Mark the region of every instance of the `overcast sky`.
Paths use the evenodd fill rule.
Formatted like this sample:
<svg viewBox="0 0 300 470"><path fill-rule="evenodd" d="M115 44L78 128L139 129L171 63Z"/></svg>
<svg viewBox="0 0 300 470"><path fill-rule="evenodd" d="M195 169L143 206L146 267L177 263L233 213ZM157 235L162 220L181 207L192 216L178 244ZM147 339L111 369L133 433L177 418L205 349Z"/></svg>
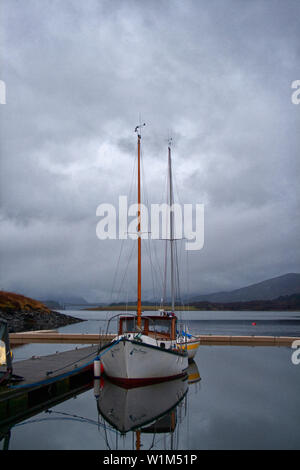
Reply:
<svg viewBox="0 0 300 470"><path fill-rule="evenodd" d="M199 294L236 288L289 272L300 272L299 239L299 144L300 106L291 102L291 83L300 78L300 0L166 0L162 1L98 0L1 0L1 60L0 79L6 82L6 105L0 105L1 121L0 165L1 201L1 288L40 298L54 298L59 295L80 295L91 301L109 301L114 290L114 300L135 297L136 275L135 251L127 272L127 254L132 250L134 241L125 242L116 282L114 277L120 250L120 241L100 241L96 236L96 207L103 202L116 203L118 196L129 194L136 154L136 137L134 130L140 115L147 124L143 133L143 164L149 201L162 202L167 168L167 137L173 135L173 164L178 195L182 203L203 203L205 207L205 240L204 249L181 256L182 288ZM154 288L146 254L142 297L150 297ZM156 270L162 257L160 241L157 245L157 263L152 260Z"/></svg>

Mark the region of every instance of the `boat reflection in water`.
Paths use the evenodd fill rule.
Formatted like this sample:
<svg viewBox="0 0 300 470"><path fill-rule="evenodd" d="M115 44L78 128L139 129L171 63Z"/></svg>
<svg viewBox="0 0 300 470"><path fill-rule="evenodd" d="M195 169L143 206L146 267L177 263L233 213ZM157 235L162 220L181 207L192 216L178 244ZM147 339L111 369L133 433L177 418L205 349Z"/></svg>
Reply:
<svg viewBox="0 0 300 470"><path fill-rule="evenodd" d="M34 392L19 396L0 408L0 447L7 450L10 445L10 438L15 428L22 426L30 427L32 423L46 423L54 420L59 422L59 420L80 423L84 426L88 424L96 427L101 436L101 449L103 443L106 448L119 448L123 442L123 449L156 448L164 448L175 449L179 447L180 425L188 415L188 392L199 390L200 376L196 363L192 361L189 365L186 377L158 384L128 389L113 384L103 377L93 381L92 374L88 371L73 377L71 381L67 378L60 382L58 386L49 387L46 394ZM98 419L93 419L89 416L85 417L79 408L57 408L57 406L91 390L94 385L94 394L97 398ZM96 449L99 445L99 436L97 433ZM114 445L110 444L114 438ZM130 436L133 440L129 441Z"/></svg>
<svg viewBox="0 0 300 470"><path fill-rule="evenodd" d="M193 389L197 394L200 389L200 383L201 379L197 364L193 359L189 364L188 373L188 380L189 388L193 388Z"/></svg>
<svg viewBox="0 0 300 470"><path fill-rule="evenodd" d="M104 427L106 426L106 444L109 449L122 447L119 437L123 438L123 448L128 448L127 438L132 434L132 447L138 451L141 447L145 448L149 443L149 448L161 448L162 440L165 448L176 449L180 438L176 434L187 413L187 396L189 385L200 381L200 376L196 363L192 361L185 377L156 384L132 388L125 388L111 382L107 378L103 378L98 390L96 382L95 394L97 398L98 413ZM155 436L164 437L159 443L155 443ZM115 436L109 435L112 430ZM149 435L153 438L149 440Z"/></svg>

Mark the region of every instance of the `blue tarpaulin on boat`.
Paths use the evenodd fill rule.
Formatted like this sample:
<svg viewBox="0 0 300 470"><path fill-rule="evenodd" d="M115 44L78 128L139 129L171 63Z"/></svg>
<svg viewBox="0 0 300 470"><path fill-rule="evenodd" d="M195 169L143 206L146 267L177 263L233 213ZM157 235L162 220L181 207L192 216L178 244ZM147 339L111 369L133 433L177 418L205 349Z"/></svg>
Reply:
<svg viewBox="0 0 300 470"><path fill-rule="evenodd" d="M181 333L182 336L186 336L188 338L192 338L192 334L191 336L188 332L187 334L183 329ZM178 335L178 330L177 333Z"/></svg>

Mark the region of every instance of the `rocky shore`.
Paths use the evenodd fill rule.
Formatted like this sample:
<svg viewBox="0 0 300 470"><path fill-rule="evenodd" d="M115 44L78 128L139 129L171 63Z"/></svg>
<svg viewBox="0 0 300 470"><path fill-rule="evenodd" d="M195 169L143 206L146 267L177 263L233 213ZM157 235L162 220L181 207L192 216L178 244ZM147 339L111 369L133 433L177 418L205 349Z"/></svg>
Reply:
<svg viewBox="0 0 300 470"><path fill-rule="evenodd" d="M0 291L0 320L3 319L8 323L9 332L16 332L49 329L55 329L59 327L84 321L78 318L74 317L51 310L39 301L13 293Z"/></svg>

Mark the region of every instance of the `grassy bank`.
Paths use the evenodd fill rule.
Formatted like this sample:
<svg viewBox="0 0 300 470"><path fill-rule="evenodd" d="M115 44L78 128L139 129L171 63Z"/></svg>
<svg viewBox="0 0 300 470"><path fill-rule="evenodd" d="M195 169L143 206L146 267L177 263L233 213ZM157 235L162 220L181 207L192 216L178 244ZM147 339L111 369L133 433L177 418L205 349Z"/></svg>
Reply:
<svg viewBox="0 0 300 470"><path fill-rule="evenodd" d="M26 314L26 312L42 311L45 313L51 313L51 310L42 303L34 299L18 294L4 291L0 291L0 310L6 311L17 312L21 311Z"/></svg>

